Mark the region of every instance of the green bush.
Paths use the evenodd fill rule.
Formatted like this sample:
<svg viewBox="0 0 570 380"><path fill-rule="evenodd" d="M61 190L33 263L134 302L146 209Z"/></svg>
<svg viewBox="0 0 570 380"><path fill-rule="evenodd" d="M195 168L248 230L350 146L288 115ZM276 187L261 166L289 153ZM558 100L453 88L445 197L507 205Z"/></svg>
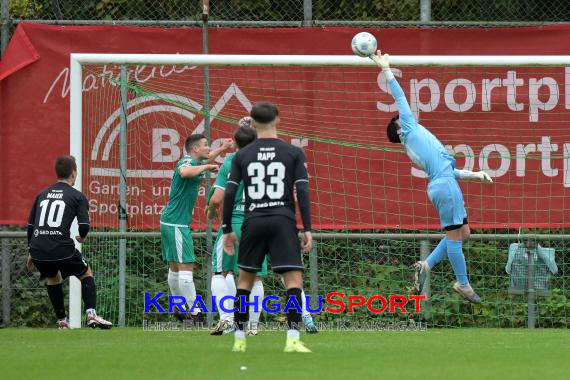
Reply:
<svg viewBox="0 0 570 380"><path fill-rule="evenodd" d="M508 295L509 278L504 269L507 259L508 242L494 241L471 241L465 247L471 283L485 301L480 305L472 305L462 300L451 288L454 278L450 265L446 261L431 272L431 296L420 315L412 313L374 314L366 311L365 307L356 308L354 315L344 312L340 314L322 313L315 318L322 321L345 319L357 321L392 321L412 319L425 322L434 327L526 327L527 315L526 297ZM349 295L411 295L412 265L420 256L420 241L370 240L354 240L342 239L333 241L318 241L317 246L317 268L308 268L305 278L305 291L309 294L311 269L316 270L318 277L318 293L323 296L332 291L343 292ZM144 293L168 292L166 264L162 263L159 238L127 239L126 272L126 325L139 327L143 320L167 320L170 316L154 312L143 314ZM40 283L38 273L27 274L25 268L26 248L23 239L9 241L12 270L12 326L47 326L55 320L44 286ZM98 289L98 311L116 323L118 319L118 272L119 239L91 238L84 248L84 253L93 268ZM555 247L559 273L551 279L552 295L537 300L537 325L543 327L569 327L570 307L568 282L569 256L567 242L552 242L551 246ZM198 294L205 296L207 279L205 239L196 239L195 244L198 260L195 281ZM271 275L265 281L265 293L284 296L283 286L276 276ZM282 321L282 314L264 314L262 318ZM163 297L160 301L166 310L167 298ZM413 302L406 306L409 311L413 311Z"/></svg>

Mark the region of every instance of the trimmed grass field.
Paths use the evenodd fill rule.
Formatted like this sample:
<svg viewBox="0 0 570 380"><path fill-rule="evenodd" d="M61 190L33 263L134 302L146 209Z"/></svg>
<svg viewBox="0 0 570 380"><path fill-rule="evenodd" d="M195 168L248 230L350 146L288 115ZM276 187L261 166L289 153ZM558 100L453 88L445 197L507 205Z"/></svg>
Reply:
<svg viewBox="0 0 570 380"><path fill-rule="evenodd" d="M570 330L480 329L436 329L410 332L390 331L364 332L330 331L312 335L303 334L302 339L314 352L310 354L286 354L282 352L285 339L285 332L260 332L260 336L248 338L248 352L244 354L231 353L233 336L209 336L207 332L173 331L144 331L140 328L115 329L108 331L84 329L61 331L54 329L0 329L0 379L174 379L292 379L407 379L420 378L424 380L437 379L564 379L570 377Z"/></svg>

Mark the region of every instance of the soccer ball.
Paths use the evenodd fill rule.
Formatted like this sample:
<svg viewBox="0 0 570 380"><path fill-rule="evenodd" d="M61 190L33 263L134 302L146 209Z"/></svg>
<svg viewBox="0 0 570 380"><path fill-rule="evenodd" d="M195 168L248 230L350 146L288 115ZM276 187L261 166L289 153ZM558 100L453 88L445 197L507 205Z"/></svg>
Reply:
<svg viewBox="0 0 570 380"><path fill-rule="evenodd" d="M361 57L368 57L376 52L377 48L377 43L376 39L372 34L365 32L360 32L353 37L351 45L353 52L357 55Z"/></svg>

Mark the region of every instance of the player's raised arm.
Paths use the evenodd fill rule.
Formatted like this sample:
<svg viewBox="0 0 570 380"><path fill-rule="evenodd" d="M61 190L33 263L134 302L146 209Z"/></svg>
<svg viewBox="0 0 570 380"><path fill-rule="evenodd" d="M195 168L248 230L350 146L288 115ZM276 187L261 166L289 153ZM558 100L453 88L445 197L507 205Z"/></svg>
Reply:
<svg viewBox="0 0 570 380"><path fill-rule="evenodd" d="M224 163L220 168L216 180L209 193L207 199L207 204L206 215L208 219L213 220L217 219L218 214L218 210L220 209L223 202L226 188L229 171L228 165Z"/></svg>
<svg viewBox="0 0 570 380"><path fill-rule="evenodd" d="M222 227L224 234L230 234L232 231L232 217L235 198L236 193L239 185L242 180L242 176L240 168L238 154L233 159L229 177L227 182L225 191L223 212L222 221Z"/></svg>
<svg viewBox="0 0 570 380"><path fill-rule="evenodd" d="M221 146L218 148L213 150L209 153L209 157L205 161L206 164L210 164L214 163L216 158L221 154L229 150L233 149L233 141L230 139L224 139Z"/></svg>
<svg viewBox="0 0 570 380"><path fill-rule="evenodd" d="M377 54L370 57L378 66L382 68L382 71L386 78L390 87L391 93L395 100L398 109L400 121L403 131L409 130L415 127L417 123L402 89L391 70L389 64L389 55L387 54L382 55L380 50L378 50Z"/></svg>
<svg viewBox="0 0 570 380"><path fill-rule="evenodd" d="M185 178L190 178L198 176L205 171L209 170L214 172L218 170L218 165L214 164L207 164L201 165L196 166L190 165L185 165L178 168L180 177Z"/></svg>

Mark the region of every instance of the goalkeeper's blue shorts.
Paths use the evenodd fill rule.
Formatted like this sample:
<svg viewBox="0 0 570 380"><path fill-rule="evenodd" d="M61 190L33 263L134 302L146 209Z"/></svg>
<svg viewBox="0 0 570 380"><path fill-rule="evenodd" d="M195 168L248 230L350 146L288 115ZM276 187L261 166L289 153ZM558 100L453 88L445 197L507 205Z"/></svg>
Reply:
<svg viewBox="0 0 570 380"><path fill-rule="evenodd" d="M442 227L448 230L456 229L467 223L467 214L461 189L456 179L450 176L434 178L428 185L428 196L438 211Z"/></svg>

